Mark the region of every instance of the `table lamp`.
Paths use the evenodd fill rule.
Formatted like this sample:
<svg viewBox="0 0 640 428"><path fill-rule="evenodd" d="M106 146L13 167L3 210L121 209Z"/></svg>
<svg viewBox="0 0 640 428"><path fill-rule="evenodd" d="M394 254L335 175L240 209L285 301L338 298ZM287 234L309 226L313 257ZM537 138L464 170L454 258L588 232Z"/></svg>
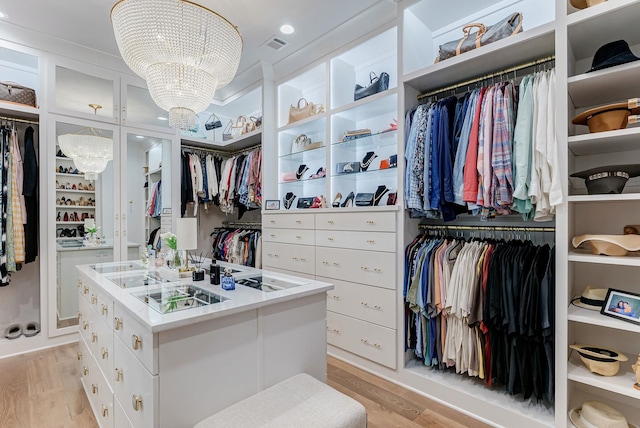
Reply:
<svg viewBox="0 0 640 428"><path fill-rule="evenodd" d="M177 250L185 250L186 254L186 271L189 271L189 258L188 251L198 249L197 230L197 218L178 218L176 221Z"/></svg>

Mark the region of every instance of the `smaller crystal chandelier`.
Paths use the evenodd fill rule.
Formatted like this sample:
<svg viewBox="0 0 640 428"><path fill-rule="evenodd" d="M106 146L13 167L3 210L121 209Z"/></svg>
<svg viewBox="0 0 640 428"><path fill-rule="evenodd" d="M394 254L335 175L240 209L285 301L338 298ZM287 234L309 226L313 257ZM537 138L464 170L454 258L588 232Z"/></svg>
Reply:
<svg viewBox="0 0 640 428"><path fill-rule="evenodd" d="M169 125L174 128L193 129L196 124L196 114L206 109L212 102L216 89L227 85L234 77L239 64L243 42L237 28L219 14L188 0L120 0L111 9L111 18L117 45L124 61L132 70L146 81L151 97L159 107L169 112Z"/></svg>
<svg viewBox="0 0 640 428"><path fill-rule="evenodd" d="M90 127L71 134L65 134L58 136L58 142L60 149L65 155L73 160L75 166L79 171L83 171L85 179L90 180L97 180L98 174L104 171L109 161L113 159L113 139L99 136L95 129ZM95 104L88 105L93 108L95 113L102 106Z"/></svg>

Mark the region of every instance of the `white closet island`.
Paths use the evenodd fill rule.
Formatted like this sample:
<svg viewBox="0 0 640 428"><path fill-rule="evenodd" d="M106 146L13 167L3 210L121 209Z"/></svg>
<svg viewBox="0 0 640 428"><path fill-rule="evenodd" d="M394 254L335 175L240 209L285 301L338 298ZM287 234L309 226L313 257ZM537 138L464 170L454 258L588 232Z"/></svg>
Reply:
<svg viewBox="0 0 640 428"><path fill-rule="evenodd" d="M326 382L326 291L333 289L331 284L221 263L222 267L233 267L237 289L228 291L206 281L183 280L167 269L146 270L140 262L131 261L79 266L79 308L80 335L78 356L83 386L100 427L190 427L210 415L297 373L304 372Z"/></svg>

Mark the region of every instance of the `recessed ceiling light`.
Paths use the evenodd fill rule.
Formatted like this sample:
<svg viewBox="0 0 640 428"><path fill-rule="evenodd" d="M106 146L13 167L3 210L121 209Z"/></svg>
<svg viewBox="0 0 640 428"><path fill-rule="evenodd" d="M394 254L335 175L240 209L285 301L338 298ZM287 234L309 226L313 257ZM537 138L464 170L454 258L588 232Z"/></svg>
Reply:
<svg viewBox="0 0 640 428"><path fill-rule="evenodd" d="M169 118L162 116L164 117L159 117L156 119L163 121L167 121L168 119Z"/></svg>
<svg viewBox="0 0 640 428"><path fill-rule="evenodd" d="M289 35L295 32L295 28L292 25L288 24L284 24L279 29L281 33Z"/></svg>
<svg viewBox="0 0 640 428"><path fill-rule="evenodd" d="M137 135L136 138L140 139L144 139L146 137L139 135Z"/></svg>

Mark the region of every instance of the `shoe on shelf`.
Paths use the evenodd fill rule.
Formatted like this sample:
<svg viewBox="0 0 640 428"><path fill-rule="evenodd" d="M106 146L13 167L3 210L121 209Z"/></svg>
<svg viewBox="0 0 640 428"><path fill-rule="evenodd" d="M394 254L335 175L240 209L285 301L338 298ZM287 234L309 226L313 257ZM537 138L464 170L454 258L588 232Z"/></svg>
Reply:
<svg viewBox="0 0 640 428"><path fill-rule="evenodd" d="M93 191L94 190L94 186L93 183L89 183L88 186L87 190Z"/></svg>
<svg viewBox="0 0 640 428"><path fill-rule="evenodd" d="M56 180L56 189L60 189L60 184L58 180Z"/></svg>
<svg viewBox="0 0 640 428"><path fill-rule="evenodd" d="M342 195L339 191L336 195L332 204L333 207L339 207L342 197Z"/></svg>
<svg viewBox="0 0 640 428"><path fill-rule="evenodd" d="M5 338L12 340L19 338L22 334L22 326L19 324L14 324L9 326L5 329L4 334Z"/></svg>
<svg viewBox="0 0 640 428"><path fill-rule="evenodd" d="M61 221L61 212L57 212L56 222L57 220L58 222Z"/></svg>
<svg viewBox="0 0 640 428"><path fill-rule="evenodd" d="M320 196L321 204L321 208L326 208L328 207L326 198L322 195Z"/></svg>
<svg viewBox="0 0 640 428"><path fill-rule="evenodd" d="M25 337L31 337L36 335L40 332L41 328L39 323L34 321L35 322L30 322L25 325L23 329L23 333Z"/></svg>
<svg viewBox="0 0 640 428"><path fill-rule="evenodd" d="M389 190L385 185L379 185L374 194L374 198L373 203L374 206L377 206L382 198Z"/></svg>
<svg viewBox="0 0 640 428"><path fill-rule="evenodd" d="M288 192L283 199L285 209L289 210L293 203L296 198L296 195L292 192Z"/></svg>
<svg viewBox="0 0 640 428"><path fill-rule="evenodd" d="M350 192L345 200L340 206L343 207L349 207L353 203L354 197L355 197L354 192Z"/></svg>
<svg viewBox="0 0 640 428"><path fill-rule="evenodd" d="M308 208L321 208L322 206L322 202L320 198L316 197L315 196L312 205Z"/></svg>
<svg viewBox="0 0 640 428"><path fill-rule="evenodd" d="M374 159L378 156L372 151L366 153L362 161L361 162L361 170L366 171L371 164Z"/></svg>
<svg viewBox="0 0 640 428"><path fill-rule="evenodd" d="M80 219L77 212L74 212L73 215L74 216L74 220L75 222L79 222L80 220Z"/></svg>
<svg viewBox="0 0 640 428"><path fill-rule="evenodd" d="M64 222L68 222L69 221L69 217L68 213L65 212L63 219Z"/></svg>
<svg viewBox="0 0 640 428"><path fill-rule="evenodd" d="M322 167L318 169L316 173L311 175L309 178L312 179L317 179L322 178L326 176L326 171L325 167Z"/></svg>

